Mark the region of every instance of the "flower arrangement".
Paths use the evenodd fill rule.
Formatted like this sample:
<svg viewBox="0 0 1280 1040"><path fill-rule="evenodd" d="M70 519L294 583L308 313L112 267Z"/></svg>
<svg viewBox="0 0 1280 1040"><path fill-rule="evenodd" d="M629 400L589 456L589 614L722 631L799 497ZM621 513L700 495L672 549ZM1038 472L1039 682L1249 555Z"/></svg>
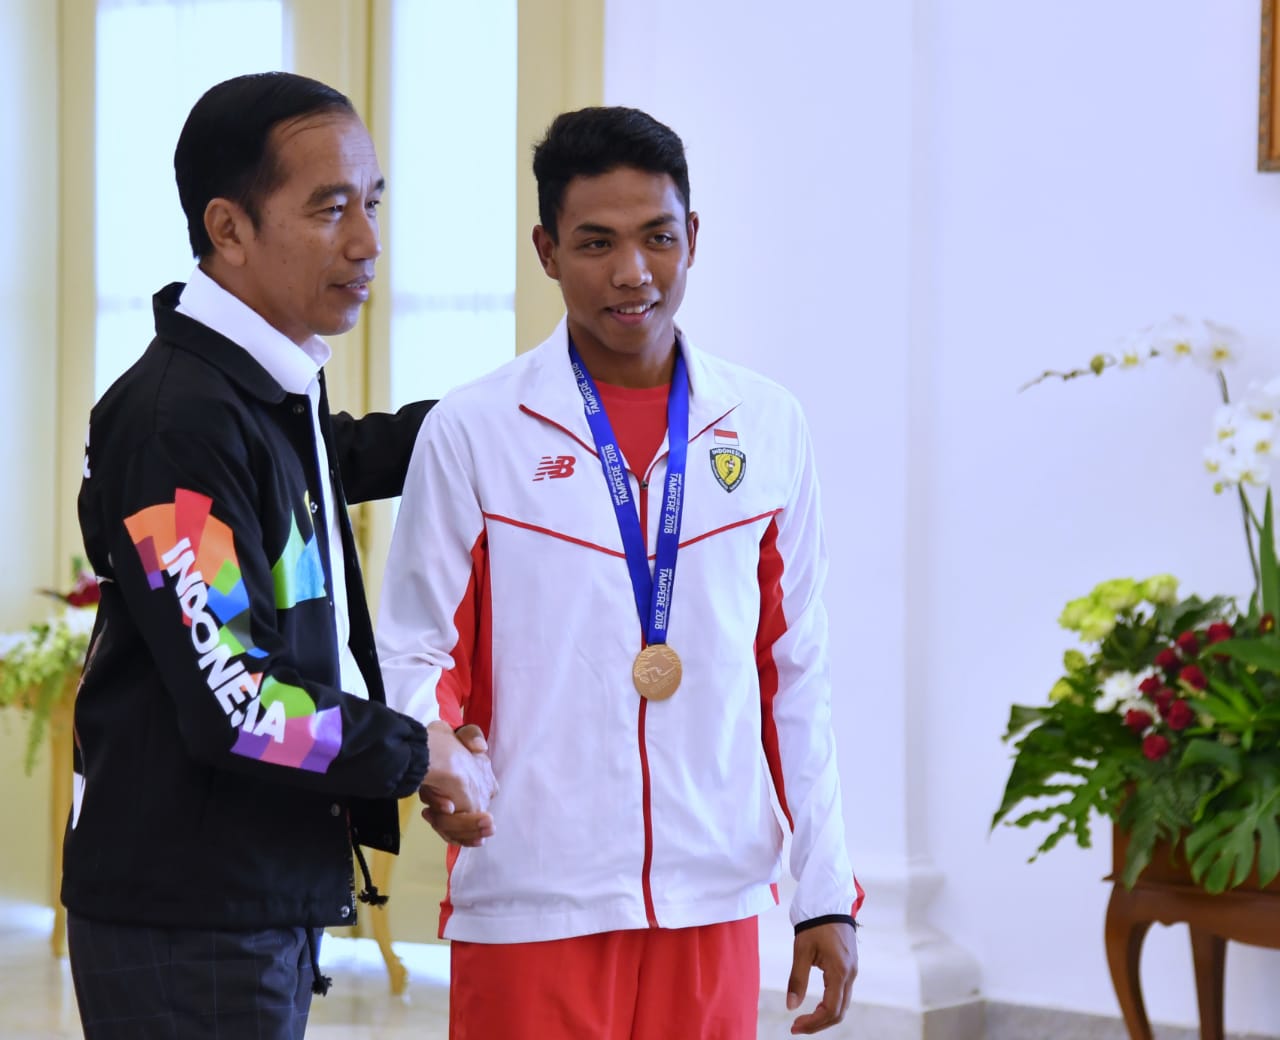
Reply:
<svg viewBox="0 0 1280 1040"><path fill-rule="evenodd" d="M16 705L29 711L30 721L24 766L27 773L31 772L51 714L67 688L69 679L78 674L83 664L94 622L99 595L98 583L93 574L76 561L74 586L70 592L41 591L59 600L64 606L47 621L34 624L26 632L0 634L0 707Z"/></svg>
<svg viewBox="0 0 1280 1040"><path fill-rule="evenodd" d="M1084 646L1065 651L1062 672L1043 706L1013 706L1004 740L1016 748L1010 775L992 825L1055 824L1032 859L1071 835L1083 848L1091 844L1090 821L1095 812L1110 818L1129 838L1121 880L1131 887L1151 859L1158 840L1186 854L1194 882L1213 894L1241 884L1254 873L1263 887L1280 875L1280 600L1280 584L1269 481L1271 460L1280 448L1280 380L1252 388L1240 402L1232 402L1221 367L1234 357L1235 334L1211 323L1176 319L1136 335L1115 355L1096 355L1086 369L1045 373L1028 386L1050 378L1071 379L1116 368L1135 368L1157 357L1198 359L1216 374L1222 399L1204 461L1217 491L1238 495L1255 586L1245 607L1228 597L1179 597L1177 580L1170 575L1105 581L1065 606L1058 623L1078 636Z"/></svg>

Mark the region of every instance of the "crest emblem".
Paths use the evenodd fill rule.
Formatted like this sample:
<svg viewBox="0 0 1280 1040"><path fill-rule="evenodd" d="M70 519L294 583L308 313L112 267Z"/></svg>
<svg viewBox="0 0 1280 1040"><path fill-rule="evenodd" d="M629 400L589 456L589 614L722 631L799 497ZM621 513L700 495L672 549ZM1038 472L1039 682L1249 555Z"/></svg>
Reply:
<svg viewBox="0 0 1280 1040"><path fill-rule="evenodd" d="M728 492L734 491L741 481L745 472L745 454L737 448L718 446L710 449L710 459L714 475L719 484Z"/></svg>

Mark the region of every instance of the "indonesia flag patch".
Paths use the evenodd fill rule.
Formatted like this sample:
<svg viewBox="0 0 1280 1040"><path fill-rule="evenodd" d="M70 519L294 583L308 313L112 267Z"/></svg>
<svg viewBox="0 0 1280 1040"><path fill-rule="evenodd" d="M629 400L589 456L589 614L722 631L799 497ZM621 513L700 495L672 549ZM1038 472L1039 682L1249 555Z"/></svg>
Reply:
<svg viewBox="0 0 1280 1040"><path fill-rule="evenodd" d="M713 432L715 441L717 444L737 447L739 440L737 433L731 430L716 428Z"/></svg>

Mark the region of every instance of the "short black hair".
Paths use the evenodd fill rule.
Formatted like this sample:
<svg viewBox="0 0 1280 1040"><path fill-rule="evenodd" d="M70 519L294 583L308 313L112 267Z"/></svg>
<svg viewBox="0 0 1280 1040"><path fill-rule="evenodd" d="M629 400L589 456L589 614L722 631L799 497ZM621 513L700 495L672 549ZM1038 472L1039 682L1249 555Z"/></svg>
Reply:
<svg viewBox="0 0 1280 1040"><path fill-rule="evenodd" d="M210 88L194 105L181 131L174 154L174 167L180 201L187 220L189 238L194 257L202 259L214 250L204 226L204 211L213 198L227 198L241 205L257 228L262 199L280 183L282 173L269 137L277 124L316 113L329 111L355 113L354 106L344 94L316 80L286 72L265 72L234 77Z"/></svg>
<svg viewBox="0 0 1280 1040"><path fill-rule="evenodd" d="M673 130L641 110L624 107L590 107L558 115L534 149L533 168L538 190L539 221L554 242L559 242L557 225L567 187L573 178L599 176L620 167L628 167L671 177L684 205L686 220L691 212L688 169L683 142Z"/></svg>

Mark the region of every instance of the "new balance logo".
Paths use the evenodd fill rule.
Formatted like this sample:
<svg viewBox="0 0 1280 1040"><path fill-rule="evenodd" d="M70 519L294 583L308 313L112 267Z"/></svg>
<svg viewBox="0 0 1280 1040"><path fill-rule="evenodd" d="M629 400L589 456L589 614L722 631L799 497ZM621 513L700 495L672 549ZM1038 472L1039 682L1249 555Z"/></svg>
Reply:
<svg viewBox="0 0 1280 1040"><path fill-rule="evenodd" d="M541 481L547 478L556 479L570 477L573 473L577 457L561 455L562 456L542 456L533 480L534 482Z"/></svg>

